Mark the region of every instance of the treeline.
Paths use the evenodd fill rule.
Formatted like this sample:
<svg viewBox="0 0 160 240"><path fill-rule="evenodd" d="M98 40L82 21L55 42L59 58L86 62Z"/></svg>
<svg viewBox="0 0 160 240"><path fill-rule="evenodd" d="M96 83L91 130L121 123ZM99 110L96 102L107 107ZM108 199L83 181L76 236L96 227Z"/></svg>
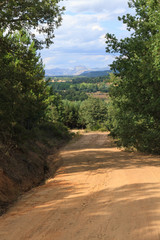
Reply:
<svg viewBox="0 0 160 240"><path fill-rule="evenodd" d="M44 71L42 62L40 58L36 53L36 49L34 43L26 32L22 31L12 35L6 36L0 36L0 41L1 45L0 54L1 79L0 86L0 97L1 95L0 104L0 135L2 142L7 142L11 139L17 142L23 141L35 128L35 132L38 126L40 129L43 124L47 127L46 123L50 123L50 127L52 128L51 123L56 123L55 117L51 118L49 115L50 107L55 104L54 96L51 89L48 85L44 80ZM67 133L67 129L61 126L63 132Z"/></svg>
<svg viewBox="0 0 160 240"><path fill-rule="evenodd" d="M44 80L45 73L43 64L39 54L37 52L45 45L49 46L52 42L54 35L54 29L60 25L62 19L61 15L64 9L58 6L58 1L52 1L48 0L44 1L24 1L1 1L0 18L0 98L0 143L7 144L11 142L16 145L23 142L26 138L36 134L41 128L51 128L57 136L67 136L68 134L67 128L63 125L56 122L55 117L51 118L49 112L54 103L54 96L51 89ZM35 35L30 30L34 28L34 29L41 34L45 34L45 38L42 40L36 39ZM39 27L39 22L44 25L43 29ZM59 127L55 127L56 123ZM20 18L22 14L24 17Z"/></svg>
<svg viewBox="0 0 160 240"><path fill-rule="evenodd" d="M106 74L106 76L96 77L76 77L72 78L72 82L73 84L84 83L96 83L105 82L103 81L107 82L107 80L109 77L110 76Z"/></svg>
<svg viewBox="0 0 160 240"><path fill-rule="evenodd" d="M109 128L112 135L117 139L119 144L126 147L132 147L142 151L145 151L160 154L160 91L159 93L160 85L160 33L159 29L160 25L160 2L151 0L145 1L141 0L133 1L133 0L129 2L129 7L135 9L135 15L133 16L128 14L120 18L127 27L127 29L132 31L132 36L119 40L113 35L107 34L106 38L107 48L107 52L119 53L116 59L111 66L113 71L117 73L117 77L113 76L111 78L110 91L109 118Z"/></svg>
<svg viewBox="0 0 160 240"><path fill-rule="evenodd" d="M75 84L68 82L52 82L54 83L50 83L50 84L55 92L66 90L71 90L87 92L89 93L90 92L95 92L99 91L104 92L108 92L108 88L106 83L104 82L98 84L92 83L88 83L82 82L84 83Z"/></svg>
<svg viewBox="0 0 160 240"><path fill-rule="evenodd" d="M62 100L60 95L56 94L55 96L54 94L54 100L53 105L50 109L49 114L49 116L51 120L54 118L59 122L63 123L66 126L71 129L75 129L75 128L79 129L100 130L106 130L107 128L107 123L108 107L107 102L103 100L90 97L87 100L83 101L74 101Z"/></svg>
<svg viewBox="0 0 160 240"><path fill-rule="evenodd" d="M49 82L49 84L52 88L55 93L59 93L62 97L64 99L66 99L70 101L83 101L87 99L88 97L87 93L94 93L99 91L103 93L107 93L108 91L108 87L107 83L108 81L108 77L88 78L83 78L74 78L70 79L68 78L66 79L65 77L65 82L59 82L57 78L56 77L57 81L55 82Z"/></svg>
<svg viewBox="0 0 160 240"><path fill-rule="evenodd" d="M46 80L54 80L54 82L60 82L58 81L63 80L65 82L71 82L72 84L87 83L96 83L105 82L103 81L107 82L109 78L109 74L104 75L106 76L94 77L88 77L82 76L84 77L79 76L75 77L77 76L60 76L46 77Z"/></svg>
<svg viewBox="0 0 160 240"><path fill-rule="evenodd" d="M86 92L74 90L75 89L70 89L66 91L60 91L59 93L62 97L62 99L72 101L83 101L89 98L88 97L88 96Z"/></svg>

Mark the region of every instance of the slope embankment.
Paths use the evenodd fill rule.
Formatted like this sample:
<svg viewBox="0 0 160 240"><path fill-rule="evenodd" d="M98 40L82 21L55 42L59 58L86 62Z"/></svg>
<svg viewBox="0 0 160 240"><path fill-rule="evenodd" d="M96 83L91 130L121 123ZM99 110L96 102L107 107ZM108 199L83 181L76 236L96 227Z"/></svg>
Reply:
<svg viewBox="0 0 160 240"><path fill-rule="evenodd" d="M0 215L4 213L9 206L23 193L40 184L47 178L55 173L57 169L61 164L61 159L57 156L57 152L58 148L62 146L66 141L62 139L54 139L46 138L44 143L40 141L35 141L31 140L26 142L25 146L18 148L9 149L9 147L1 144L0 165Z"/></svg>

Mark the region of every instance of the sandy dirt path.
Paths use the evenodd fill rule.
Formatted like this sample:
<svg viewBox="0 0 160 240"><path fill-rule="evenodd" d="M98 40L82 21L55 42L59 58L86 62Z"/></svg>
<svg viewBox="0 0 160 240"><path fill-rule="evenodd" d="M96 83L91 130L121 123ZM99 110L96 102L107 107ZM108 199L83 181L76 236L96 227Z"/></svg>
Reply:
<svg viewBox="0 0 160 240"><path fill-rule="evenodd" d="M110 140L106 133L85 133L83 136L67 145L60 153L64 161L63 165L58 171L54 179L50 179L45 185L36 188L27 193L4 215L0 219L0 240L100 240L160 240L160 157L135 153L128 153L116 148Z"/></svg>

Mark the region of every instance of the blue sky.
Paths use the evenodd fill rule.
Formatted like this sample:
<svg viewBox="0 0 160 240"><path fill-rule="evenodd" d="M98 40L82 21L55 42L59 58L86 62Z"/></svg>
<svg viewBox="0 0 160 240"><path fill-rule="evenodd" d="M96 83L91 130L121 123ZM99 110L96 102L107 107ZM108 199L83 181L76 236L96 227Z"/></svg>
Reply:
<svg viewBox="0 0 160 240"><path fill-rule="evenodd" d="M108 68L108 66L113 60L115 56L105 53L105 34L109 32L110 33L114 33L118 38L122 38L128 35L126 28L123 23L118 21L117 17L125 14L129 12L127 0L64 0L61 4L67 8L63 16L63 21L61 26L55 31L55 35L54 44L48 49L42 49L41 54L42 58L45 65L45 69L60 68L72 68L75 66L83 65L89 68Z"/></svg>

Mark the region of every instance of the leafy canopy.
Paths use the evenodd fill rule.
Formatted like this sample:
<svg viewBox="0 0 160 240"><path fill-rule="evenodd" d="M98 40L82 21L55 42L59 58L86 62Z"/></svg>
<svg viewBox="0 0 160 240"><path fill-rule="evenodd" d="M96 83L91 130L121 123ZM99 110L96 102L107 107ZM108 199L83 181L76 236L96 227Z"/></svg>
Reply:
<svg viewBox="0 0 160 240"><path fill-rule="evenodd" d="M64 7L60 7L59 4L60 0L8 0L2 0L0 3L0 27L1 31L6 31L6 28L9 33L13 33L14 31L24 29L28 31L39 47L45 43L48 47L52 42L53 37L54 39L54 29L61 25L62 18L61 16L64 10ZM45 39L37 39L35 34L36 32L45 35Z"/></svg>
<svg viewBox="0 0 160 240"><path fill-rule="evenodd" d="M17 130L19 134L23 129L30 129L42 120L44 117L46 106L45 100L48 98L47 88L45 86L45 82L42 80L44 76L43 64L42 63L39 56L36 54L36 50L34 46L34 42L32 42L27 34L19 32L13 35L3 37L5 36L0 35L0 47L0 57L0 74L1 78L0 85L0 136L7 136L9 133L11 137L15 137Z"/></svg>
<svg viewBox="0 0 160 240"><path fill-rule="evenodd" d="M44 67L37 50L43 47L43 44L50 45L54 36L54 29L59 26L62 20L61 15L64 9L58 5L60 0L9 0L2 0L0 3L0 141L7 143L10 139L19 142L30 133L32 129L39 127L42 123L53 122L55 120L55 116L48 115L48 110L56 104L51 96L51 91L44 80ZM34 33L39 33L45 37L36 38ZM58 97L56 102L60 101ZM56 109L56 114L58 111L60 109Z"/></svg>
<svg viewBox="0 0 160 240"><path fill-rule="evenodd" d="M110 92L111 101L109 110L110 126L112 134L119 138L122 145L127 146L133 146L141 150L146 150L156 152L160 152L159 142L160 140L159 133L160 127L160 110L159 112L160 96L159 92L160 86L160 2L157 0L129 0L129 7L135 9L135 15L128 14L118 19L127 25L127 29L132 32L130 37L118 40L115 35L109 34L106 35L106 42L107 46L106 51L112 53L118 53L116 60L111 65L111 67L119 77L117 78L112 77Z"/></svg>

